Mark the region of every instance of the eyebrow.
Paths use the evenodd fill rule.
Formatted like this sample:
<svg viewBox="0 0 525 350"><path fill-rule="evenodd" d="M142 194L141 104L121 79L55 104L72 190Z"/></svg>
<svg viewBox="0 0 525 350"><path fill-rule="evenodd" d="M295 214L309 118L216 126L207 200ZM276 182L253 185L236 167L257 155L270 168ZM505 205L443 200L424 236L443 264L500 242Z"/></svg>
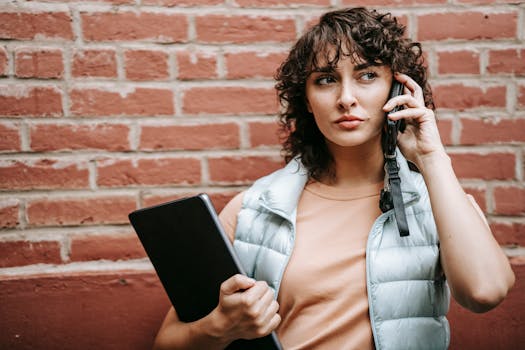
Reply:
<svg viewBox="0 0 525 350"><path fill-rule="evenodd" d="M356 64L354 67L354 71L359 71L364 70L370 67L375 67L383 65L371 62L363 62L365 63ZM335 71L337 69L335 69L331 66L325 66L323 67L319 67L313 70L312 73L330 73Z"/></svg>

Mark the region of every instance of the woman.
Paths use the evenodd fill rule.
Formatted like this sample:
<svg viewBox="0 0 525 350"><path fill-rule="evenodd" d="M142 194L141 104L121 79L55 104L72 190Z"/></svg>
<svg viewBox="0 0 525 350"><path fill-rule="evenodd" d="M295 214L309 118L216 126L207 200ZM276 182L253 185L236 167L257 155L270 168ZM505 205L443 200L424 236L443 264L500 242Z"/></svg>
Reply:
<svg viewBox="0 0 525 350"><path fill-rule="evenodd" d="M448 309L449 289L460 304L476 312L485 312L500 303L514 282L512 270L473 199L462 191L440 139L434 115L432 98L422 61L420 45L403 37L403 28L392 16L357 8L326 13L320 22L299 39L278 71L276 85L283 107L281 122L287 137L284 144L287 165L282 169L255 182L251 188L235 197L221 213L221 220L249 277L237 275L222 283L218 305L207 317L192 323L180 323L174 309L169 311L156 339L157 348L221 349L237 338L255 338L276 331L285 349L447 349L449 341L449 327L445 316ZM381 189L389 190L389 176L385 172L384 142L385 114L398 106L405 108L387 115L391 121L405 120L406 128L398 137L397 163L409 236L400 236L394 210L379 211ZM403 85L404 94L389 99L389 92L394 80Z"/></svg>

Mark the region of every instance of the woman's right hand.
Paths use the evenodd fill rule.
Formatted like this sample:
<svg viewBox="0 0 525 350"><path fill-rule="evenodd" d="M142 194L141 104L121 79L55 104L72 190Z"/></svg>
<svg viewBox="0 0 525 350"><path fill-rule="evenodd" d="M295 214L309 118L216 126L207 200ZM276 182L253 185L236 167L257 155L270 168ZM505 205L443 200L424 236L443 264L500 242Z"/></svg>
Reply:
<svg viewBox="0 0 525 350"><path fill-rule="evenodd" d="M209 317L217 336L221 338L226 339L228 343L237 339L250 339L257 338L270 334L279 324L281 319L278 313L279 305L275 300L273 290L263 281L257 281L241 274L236 274L221 284L219 300L218 306L210 313Z"/></svg>

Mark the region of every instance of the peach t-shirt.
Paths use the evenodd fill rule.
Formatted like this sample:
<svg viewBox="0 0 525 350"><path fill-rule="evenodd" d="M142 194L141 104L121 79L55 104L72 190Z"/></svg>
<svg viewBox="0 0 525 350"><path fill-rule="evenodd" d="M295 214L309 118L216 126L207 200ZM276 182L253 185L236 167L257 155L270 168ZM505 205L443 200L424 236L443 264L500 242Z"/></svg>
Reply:
<svg viewBox="0 0 525 350"><path fill-rule="evenodd" d="M371 327L369 318L366 286L365 253L368 234L376 218L380 215L379 196L383 183L344 190L340 190L317 182L311 182L305 188L298 203L297 216L297 229L294 249L283 276L277 300L280 306L279 313L282 319L277 331L284 349L374 349ZM235 232L236 216L241 207L243 192L234 198L224 209L220 215L221 222L232 240Z"/></svg>

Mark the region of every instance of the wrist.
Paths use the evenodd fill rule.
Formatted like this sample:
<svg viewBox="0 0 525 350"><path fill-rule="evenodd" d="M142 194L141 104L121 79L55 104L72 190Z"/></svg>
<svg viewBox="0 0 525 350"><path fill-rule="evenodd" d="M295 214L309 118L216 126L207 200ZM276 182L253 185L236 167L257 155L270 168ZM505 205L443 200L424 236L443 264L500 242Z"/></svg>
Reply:
<svg viewBox="0 0 525 350"><path fill-rule="evenodd" d="M444 150L435 151L431 153L423 155L419 157L416 165L421 173L424 175L430 171L434 171L437 169L442 169L447 167L451 167L451 160L448 154Z"/></svg>
<svg viewBox="0 0 525 350"><path fill-rule="evenodd" d="M200 328L199 332L218 345L219 347L224 348L231 343L235 339L228 338L228 328L227 326L228 322L224 318L218 311L216 308L210 314L202 319L200 320L202 321L198 328Z"/></svg>

